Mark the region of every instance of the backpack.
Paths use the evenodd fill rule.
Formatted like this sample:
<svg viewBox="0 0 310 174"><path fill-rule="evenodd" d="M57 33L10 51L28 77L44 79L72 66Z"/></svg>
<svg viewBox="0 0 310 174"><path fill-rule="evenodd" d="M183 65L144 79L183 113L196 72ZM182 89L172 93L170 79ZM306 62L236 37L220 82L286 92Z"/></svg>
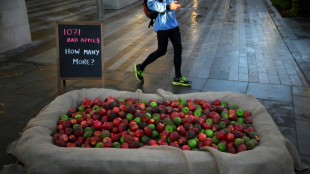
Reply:
<svg viewBox="0 0 310 174"><path fill-rule="evenodd" d="M154 21L158 15L159 12L153 11L148 8L147 4L147 0L143 0L143 3L142 4L144 12L147 17L151 19L148 27L149 29L152 25L153 27ZM163 2L163 0L159 0L159 2Z"/></svg>

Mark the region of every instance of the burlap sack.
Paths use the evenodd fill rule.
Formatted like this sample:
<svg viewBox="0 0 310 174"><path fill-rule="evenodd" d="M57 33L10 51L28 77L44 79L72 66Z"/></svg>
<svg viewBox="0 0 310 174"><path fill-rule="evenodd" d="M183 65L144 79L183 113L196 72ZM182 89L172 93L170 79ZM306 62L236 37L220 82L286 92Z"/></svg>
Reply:
<svg viewBox="0 0 310 174"><path fill-rule="evenodd" d="M229 173L233 174L238 173L251 173L255 174L268 173L272 174L281 173L295 173L294 168L297 170L303 170L309 167L301 162L299 155L292 143L283 137L272 118L262 104L252 95L246 95L227 92L216 92L194 93L179 95L175 95L165 90L158 89L157 92L165 100L172 100L181 97L185 99L203 99L209 101L213 101L217 99L220 99L229 103L237 105L241 108L252 112L253 125L260 138L260 144L253 150L235 154L223 153L211 147L203 147L201 150L209 151L215 159L217 164L219 173Z"/></svg>
<svg viewBox="0 0 310 174"><path fill-rule="evenodd" d="M294 169L299 170L308 168L301 161L299 156L293 145L283 137L270 116L263 106L251 95L244 95L227 92L217 92L195 93L180 95L176 95L158 88L157 94L142 94L141 90L137 90L136 93L106 89L83 89L70 92L58 97L40 112L37 117L30 120L20 139L12 143L8 148L8 152L14 155L23 165L17 164L5 166L2 172L7 173L16 172L25 173L135 173L209 173L220 174L229 173L269 173L271 174L294 173ZM237 105L246 110L252 111L254 126L261 139L259 146L252 150L235 154L224 153L211 148L205 147L200 151L184 151L170 146L148 147L136 149L117 149L113 148L103 149L64 148L55 146L51 137L51 133L56 131L56 124L60 115L67 112L68 108L75 107L80 104L84 98L106 98L106 96L139 98L145 100L153 99L160 100L165 100L178 99L179 97L195 99L196 98L212 101L216 99L221 99Z"/></svg>

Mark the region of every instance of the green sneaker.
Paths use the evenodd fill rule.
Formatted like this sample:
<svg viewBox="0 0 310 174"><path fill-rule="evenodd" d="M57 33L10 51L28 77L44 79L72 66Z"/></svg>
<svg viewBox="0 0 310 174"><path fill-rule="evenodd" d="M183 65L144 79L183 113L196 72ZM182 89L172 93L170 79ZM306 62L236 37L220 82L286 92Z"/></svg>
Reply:
<svg viewBox="0 0 310 174"><path fill-rule="evenodd" d="M180 76L182 77L175 77L172 83L174 85L185 86L189 86L193 83L192 82L187 80L184 76Z"/></svg>
<svg viewBox="0 0 310 174"><path fill-rule="evenodd" d="M134 66L134 70L136 78L139 82L144 82L143 76L144 72L144 71L140 69L140 65L135 64Z"/></svg>

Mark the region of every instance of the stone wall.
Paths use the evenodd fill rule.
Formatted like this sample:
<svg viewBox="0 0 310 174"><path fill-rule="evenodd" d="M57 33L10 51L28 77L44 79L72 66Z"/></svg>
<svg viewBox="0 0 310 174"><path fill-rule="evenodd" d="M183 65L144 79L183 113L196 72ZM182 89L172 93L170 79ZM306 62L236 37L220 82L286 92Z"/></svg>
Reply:
<svg viewBox="0 0 310 174"><path fill-rule="evenodd" d="M28 22L28 18L26 9L25 0L0 0L0 5L1 3L0 10L0 53L19 47L27 44L31 43L31 36Z"/></svg>
<svg viewBox="0 0 310 174"><path fill-rule="evenodd" d="M138 0L104 0L104 9L119 9L123 7L131 4L135 2L140 1ZM141 5L142 3L142 1L140 0L141 1Z"/></svg>

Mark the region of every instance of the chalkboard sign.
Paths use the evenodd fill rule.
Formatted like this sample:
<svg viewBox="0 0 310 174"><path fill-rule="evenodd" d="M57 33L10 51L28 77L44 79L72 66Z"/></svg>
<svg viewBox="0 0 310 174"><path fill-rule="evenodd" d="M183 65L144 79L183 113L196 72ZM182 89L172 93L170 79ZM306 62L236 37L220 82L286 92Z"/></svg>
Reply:
<svg viewBox="0 0 310 174"><path fill-rule="evenodd" d="M59 91L61 87L60 82L61 80L76 79L102 79L102 86L104 85L103 78L103 45L104 47L103 38L103 23L85 23L63 22L57 22L56 32L57 38L56 40L58 56L57 63L58 61L58 75L59 79L58 81ZM65 80L64 83L65 86Z"/></svg>

